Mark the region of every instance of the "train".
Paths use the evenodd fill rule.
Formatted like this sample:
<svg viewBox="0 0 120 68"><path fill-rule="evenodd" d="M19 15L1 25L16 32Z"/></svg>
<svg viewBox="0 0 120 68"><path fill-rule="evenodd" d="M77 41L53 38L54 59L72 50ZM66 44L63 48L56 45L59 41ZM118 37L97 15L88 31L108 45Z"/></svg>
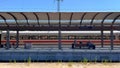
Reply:
<svg viewBox="0 0 120 68"><path fill-rule="evenodd" d="M45 45L49 44L53 45L57 45L59 40L58 39L58 31L19 31L19 44L22 45L26 43L30 43L34 45ZM61 33L61 43L64 45L70 45L76 40L77 43L81 42L86 43L89 41L96 45L101 45L101 32L99 31L61 31L62 35ZM110 31L104 31L103 40L104 38L104 45L110 45L110 36L111 38L110 34ZM116 45L120 45L120 31L114 31L114 44ZM15 43L16 43L16 31L10 31L10 44ZM1 34L1 44L5 44L6 42L6 31L2 31Z"/></svg>

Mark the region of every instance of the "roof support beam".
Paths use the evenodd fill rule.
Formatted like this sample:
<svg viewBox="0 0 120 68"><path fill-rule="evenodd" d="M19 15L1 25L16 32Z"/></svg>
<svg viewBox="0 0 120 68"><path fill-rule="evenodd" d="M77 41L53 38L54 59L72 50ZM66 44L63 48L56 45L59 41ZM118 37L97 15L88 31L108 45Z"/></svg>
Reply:
<svg viewBox="0 0 120 68"><path fill-rule="evenodd" d="M71 25L72 18L73 16L73 12L72 12L70 17L70 21L69 25Z"/></svg>
<svg viewBox="0 0 120 68"><path fill-rule="evenodd" d="M6 22L6 18L4 16L0 15L0 17L4 20L6 25L9 27L8 23Z"/></svg>
<svg viewBox="0 0 120 68"><path fill-rule="evenodd" d="M111 26L113 26L115 22L120 16L120 15L119 15L115 17L112 22Z"/></svg>
<svg viewBox="0 0 120 68"><path fill-rule="evenodd" d="M38 25L40 26L39 19L38 15L34 12L33 13L35 16L37 20Z"/></svg>
<svg viewBox="0 0 120 68"><path fill-rule="evenodd" d="M6 13L13 17L16 22L17 26L19 26L18 21L17 23L17 18L11 13Z"/></svg>
<svg viewBox="0 0 120 68"><path fill-rule="evenodd" d="M81 18L80 23L80 27L82 24L82 20L83 22L84 16L88 13L84 13Z"/></svg>
<svg viewBox="0 0 120 68"><path fill-rule="evenodd" d="M49 13L46 13L48 20L48 24L50 27L50 18Z"/></svg>
<svg viewBox="0 0 120 68"><path fill-rule="evenodd" d="M103 19L101 23L101 31L103 31L104 27L103 23L106 18L112 14L113 13L108 13ZM105 46L104 45L103 41L104 43L103 33L100 34L102 34L101 39L101 47Z"/></svg>
<svg viewBox="0 0 120 68"><path fill-rule="evenodd" d="M99 13L96 13L93 17L90 23L90 25L92 25L95 18Z"/></svg>
<svg viewBox="0 0 120 68"><path fill-rule="evenodd" d="M113 50L114 46L114 42L113 44L114 39L113 30L114 30L113 26L115 21L120 17L120 15L119 15L117 16L116 16L112 22L111 27L111 38L110 36L111 40L110 38L111 42L111 50Z"/></svg>
<svg viewBox="0 0 120 68"><path fill-rule="evenodd" d="M103 23L107 17L111 15L112 14L114 13L108 13L103 19L101 23L102 26L103 24Z"/></svg>
<svg viewBox="0 0 120 68"><path fill-rule="evenodd" d="M23 17L24 15L24 19L25 18L28 25L29 25L27 16L23 13L22 12L20 13Z"/></svg>

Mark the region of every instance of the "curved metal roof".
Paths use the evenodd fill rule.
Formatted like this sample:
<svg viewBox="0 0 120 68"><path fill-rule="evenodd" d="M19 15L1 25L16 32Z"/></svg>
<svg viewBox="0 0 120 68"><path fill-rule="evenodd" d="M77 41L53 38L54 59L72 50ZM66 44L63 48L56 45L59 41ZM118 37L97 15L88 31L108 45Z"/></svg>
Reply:
<svg viewBox="0 0 120 68"><path fill-rule="evenodd" d="M120 28L117 27L120 27L120 12L59 12L61 13L57 12L0 12L0 30L7 30L5 29L14 30L39 30L43 31L48 30L57 30L59 29L59 25L61 26L61 30L100 30L102 27L104 30L108 30L112 29L116 30L120 30Z"/></svg>

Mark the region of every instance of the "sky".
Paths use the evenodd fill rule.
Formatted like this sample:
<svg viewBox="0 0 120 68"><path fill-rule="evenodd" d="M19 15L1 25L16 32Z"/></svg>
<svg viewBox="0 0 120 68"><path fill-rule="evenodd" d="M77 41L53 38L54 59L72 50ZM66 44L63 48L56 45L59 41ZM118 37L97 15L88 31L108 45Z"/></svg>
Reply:
<svg viewBox="0 0 120 68"><path fill-rule="evenodd" d="M120 0L63 0L61 3L60 13L61 12L91 12L89 11L94 12L92 11L97 12L101 11L106 12L120 12ZM8 11L17 12L21 12L19 11L24 12L57 12L57 4L56 0L0 0L0 11L3 12L10 12Z"/></svg>

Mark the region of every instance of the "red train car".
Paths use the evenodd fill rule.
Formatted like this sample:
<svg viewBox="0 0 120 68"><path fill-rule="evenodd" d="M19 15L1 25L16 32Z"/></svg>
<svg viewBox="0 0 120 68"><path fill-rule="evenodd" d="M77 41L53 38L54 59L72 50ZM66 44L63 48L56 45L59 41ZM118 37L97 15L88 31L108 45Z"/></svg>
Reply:
<svg viewBox="0 0 120 68"><path fill-rule="evenodd" d="M34 45L43 45L41 44L45 45L49 45L49 44L53 45L57 45L58 44L58 40L20 40L19 43L21 45L27 43L32 43ZM78 44L80 41L84 42L82 43L88 43L86 42L90 41L94 44L97 45L101 45L101 40L80 40L76 40ZM63 40L61 41L62 45L70 45L75 41L73 40ZM110 45L110 42L112 41L108 40L104 40L104 45ZM114 45L120 45L120 40L114 40ZM11 45L12 43L16 43L16 40L10 40ZM1 41L3 45L4 44L6 43L6 40L3 40Z"/></svg>
<svg viewBox="0 0 120 68"><path fill-rule="evenodd" d="M28 32L24 31L20 31L19 37L20 41L19 39L19 44L20 44L29 43L27 42L34 44L58 44L58 32L56 31L26 31ZM94 44L97 45L101 45L101 36L100 31L63 31L62 34L62 38L61 36L62 40L62 44L70 45L74 42L75 38L78 43L81 41L84 43L88 43L86 42L90 41ZM104 34L103 39L104 37L104 44L106 45L110 45L110 31L105 31ZM120 34L119 36L120 31L114 31L114 45L120 45ZM16 43L16 33L15 31L11 31L10 34L10 40L11 44L14 43ZM2 31L2 42L0 43L5 44L6 42L6 32L4 31Z"/></svg>

